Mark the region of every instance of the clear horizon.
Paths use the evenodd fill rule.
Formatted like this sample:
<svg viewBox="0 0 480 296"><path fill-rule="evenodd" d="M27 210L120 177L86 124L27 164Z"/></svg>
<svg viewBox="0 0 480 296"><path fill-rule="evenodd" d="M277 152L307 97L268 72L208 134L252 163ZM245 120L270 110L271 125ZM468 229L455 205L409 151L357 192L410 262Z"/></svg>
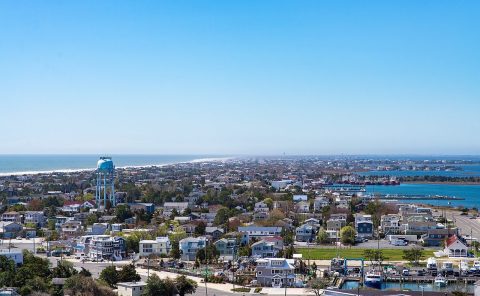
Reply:
<svg viewBox="0 0 480 296"><path fill-rule="evenodd" d="M377 1L358 2L354 1L247 1L237 2L215 1L107 1L72 2L44 1L4 1L0 3L0 78L3 82L0 91L3 112L0 118L0 131L3 137L0 154L36 154L233 155L415 155L480 156L479 120L480 100L480 43L476 29L480 27L478 1L404 1L400 3Z"/></svg>

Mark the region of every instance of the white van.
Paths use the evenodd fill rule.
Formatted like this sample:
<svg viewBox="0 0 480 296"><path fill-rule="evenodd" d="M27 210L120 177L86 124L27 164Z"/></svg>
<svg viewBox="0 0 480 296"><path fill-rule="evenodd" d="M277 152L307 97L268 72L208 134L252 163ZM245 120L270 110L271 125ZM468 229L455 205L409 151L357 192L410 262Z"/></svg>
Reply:
<svg viewBox="0 0 480 296"><path fill-rule="evenodd" d="M407 246L408 244L408 242L406 240L402 239L395 239L391 241L391 244L395 246Z"/></svg>

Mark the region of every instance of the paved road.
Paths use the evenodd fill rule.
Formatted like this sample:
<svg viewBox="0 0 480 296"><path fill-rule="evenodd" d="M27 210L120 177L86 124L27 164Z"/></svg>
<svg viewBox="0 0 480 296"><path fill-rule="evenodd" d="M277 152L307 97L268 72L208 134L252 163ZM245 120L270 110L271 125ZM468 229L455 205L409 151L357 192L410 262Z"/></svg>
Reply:
<svg viewBox="0 0 480 296"><path fill-rule="evenodd" d="M389 241L385 239L381 239L379 243L378 241L374 239L363 243L359 243L353 246L350 247L353 248L365 248L370 249L374 248L375 250L379 245L379 248L384 249L407 249L411 247L412 246L398 246L392 245ZM322 248L335 248L335 245L321 245L311 244L307 246L307 243L302 242L298 242L294 245L299 248L313 248L311 249L317 248L321 249Z"/></svg>
<svg viewBox="0 0 480 296"><path fill-rule="evenodd" d="M463 216L457 213L453 213L453 218L458 228L460 229L460 233L465 236L465 235L469 235L472 233L473 237L479 239L480 241L480 220L478 219L471 219L467 216ZM449 218L451 217L446 216Z"/></svg>

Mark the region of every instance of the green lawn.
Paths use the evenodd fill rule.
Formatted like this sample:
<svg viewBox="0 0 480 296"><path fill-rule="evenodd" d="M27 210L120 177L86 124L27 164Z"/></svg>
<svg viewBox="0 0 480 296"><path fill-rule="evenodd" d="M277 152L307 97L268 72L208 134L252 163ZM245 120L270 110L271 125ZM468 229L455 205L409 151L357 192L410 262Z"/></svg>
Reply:
<svg viewBox="0 0 480 296"><path fill-rule="evenodd" d="M337 251L335 248L297 248L295 253L300 253L303 255L303 259L311 259L328 260L333 258L337 256ZM364 248L344 248L338 250L339 257L354 258L363 258ZM386 261L404 261L403 256L403 249L382 249L383 253L386 258ZM424 252L424 258L433 257L434 250L426 249L422 252Z"/></svg>

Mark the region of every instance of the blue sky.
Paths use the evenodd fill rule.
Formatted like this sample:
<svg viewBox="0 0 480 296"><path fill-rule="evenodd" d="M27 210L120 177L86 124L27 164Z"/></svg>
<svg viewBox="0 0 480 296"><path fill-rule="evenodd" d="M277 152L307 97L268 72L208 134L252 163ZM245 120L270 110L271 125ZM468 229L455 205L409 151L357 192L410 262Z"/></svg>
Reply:
<svg viewBox="0 0 480 296"><path fill-rule="evenodd" d="M12 1L0 1L0 100L1 104L0 131L2 138L0 153L68 153L241 154L393 154L480 154L480 148L480 68L479 1L112 1Z"/></svg>

